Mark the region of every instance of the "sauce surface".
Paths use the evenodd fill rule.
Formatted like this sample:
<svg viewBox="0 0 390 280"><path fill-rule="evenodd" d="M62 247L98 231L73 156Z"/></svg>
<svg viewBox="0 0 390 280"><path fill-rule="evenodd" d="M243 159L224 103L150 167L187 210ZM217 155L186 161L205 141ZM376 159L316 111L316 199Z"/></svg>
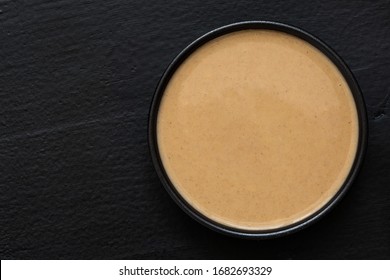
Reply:
<svg viewBox="0 0 390 280"><path fill-rule="evenodd" d="M159 108L157 124L157 141L162 162L171 181L177 190L188 203L202 214L222 224L236 228L252 230L273 229L292 224L312 214L326 204L339 190L349 173L356 155L358 140L358 120L356 106L351 92L344 78L335 65L315 47L301 39L283 32L264 30L247 30L230 33L217 38L205 44L188 57L176 71L167 85Z"/></svg>

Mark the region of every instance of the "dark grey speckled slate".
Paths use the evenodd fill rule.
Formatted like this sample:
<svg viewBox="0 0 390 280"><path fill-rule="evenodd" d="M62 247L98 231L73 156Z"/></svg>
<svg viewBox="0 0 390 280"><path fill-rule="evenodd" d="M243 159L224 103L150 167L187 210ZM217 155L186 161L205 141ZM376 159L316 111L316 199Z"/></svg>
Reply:
<svg viewBox="0 0 390 280"><path fill-rule="evenodd" d="M0 0L0 258L5 259L61 259L208 258L306 259L351 258L390 258L390 1L308 1L208 1L48 0ZM243 20L275 20L298 26L318 36L338 52L350 67L358 80L365 98L369 115L369 145L365 163L356 182L341 203L321 221L306 230L284 238L261 241L240 240L220 235L201 226L183 213L173 202L162 187L153 169L147 146L147 122L149 105L156 85L164 69L179 51L199 36L219 26Z"/></svg>

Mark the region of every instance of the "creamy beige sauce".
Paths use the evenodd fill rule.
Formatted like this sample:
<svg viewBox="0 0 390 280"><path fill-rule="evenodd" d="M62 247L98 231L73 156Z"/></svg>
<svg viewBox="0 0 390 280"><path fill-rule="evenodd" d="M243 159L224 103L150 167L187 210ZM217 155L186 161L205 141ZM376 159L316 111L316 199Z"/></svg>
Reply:
<svg viewBox="0 0 390 280"><path fill-rule="evenodd" d="M158 146L163 164L170 179L183 198L202 214L219 223L236 228L253 230L272 229L291 224L305 218L321 208L336 194L348 175L356 155L358 139L358 121L356 107L352 94L343 76L332 62L316 48L301 39L281 32L261 30L246 30L228 34L208 42L187 58L174 74L165 90L158 113L157 130Z"/></svg>

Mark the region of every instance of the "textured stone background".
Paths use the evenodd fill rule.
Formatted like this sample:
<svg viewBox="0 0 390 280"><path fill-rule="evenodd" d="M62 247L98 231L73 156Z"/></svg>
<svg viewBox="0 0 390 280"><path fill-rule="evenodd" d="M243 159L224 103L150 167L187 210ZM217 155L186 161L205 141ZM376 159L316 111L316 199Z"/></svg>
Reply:
<svg viewBox="0 0 390 280"><path fill-rule="evenodd" d="M212 258L285 258L300 259L323 258L390 258L390 4L389 0L363 1L208 1L48 0L0 0L0 258L5 259L24 258L55 259ZM338 52L350 67L358 80L367 103L370 134L366 160L358 179L341 203L321 221L306 230L284 238L261 241L240 240L220 235L203 227L184 214L167 195L154 172L147 146L147 123L148 111L155 86L164 69L179 51L199 36L219 26L243 20L275 20L295 25L315 34Z"/></svg>

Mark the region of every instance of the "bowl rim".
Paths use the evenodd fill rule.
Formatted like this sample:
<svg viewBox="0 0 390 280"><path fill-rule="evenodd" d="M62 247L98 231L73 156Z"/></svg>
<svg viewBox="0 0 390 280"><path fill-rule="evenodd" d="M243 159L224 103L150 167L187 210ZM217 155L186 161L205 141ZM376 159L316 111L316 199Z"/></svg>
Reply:
<svg viewBox="0 0 390 280"><path fill-rule="evenodd" d="M149 112L148 127L148 138L149 148L154 167L160 180L164 187L171 197L182 210L198 222L215 231L232 236L245 238L262 239L286 235L300 230L317 221L329 212L342 198L355 180L362 165L367 146L368 134L368 122L366 109L364 99L358 84L350 69L338 54L322 41L313 35L301 29L291 25L273 21L244 21L223 26L215 29L203 35L184 48L172 61L163 74L157 85L152 101ZM336 66L342 74L346 81L353 95L357 110L359 130L357 151L353 164L347 177L343 184L335 195L322 207L307 217L294 223L279 228L262 230L249 230L238 228L230 227L213 220L204 215L191 206L179 193L172 182L171 182L162 162L158 148L157 137L157 122L159 106L166 87L174 73L182 63L188 57L201 46L210 41L216 38L229 33L251 29L270 30L283 32L297 37L304 40L314 46L329 58Z"/></svg>

